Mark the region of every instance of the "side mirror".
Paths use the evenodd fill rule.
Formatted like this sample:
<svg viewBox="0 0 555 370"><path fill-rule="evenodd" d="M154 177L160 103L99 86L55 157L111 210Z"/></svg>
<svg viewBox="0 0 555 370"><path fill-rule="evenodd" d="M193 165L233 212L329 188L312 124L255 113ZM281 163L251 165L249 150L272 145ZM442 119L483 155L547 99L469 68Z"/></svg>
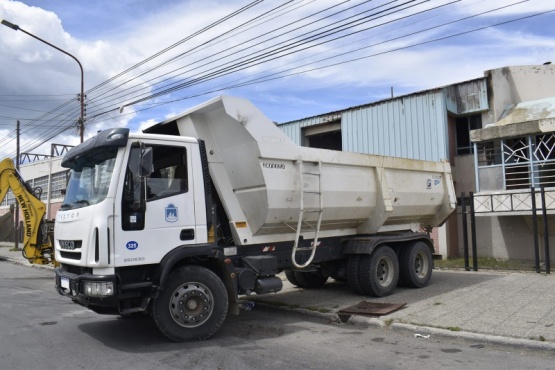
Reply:
<svg viewBox="0 0 555 370"><path fill-rule="evenodd" d="M140 161L139 176L144 177L148 176L152 173L153 163L153 152L151 147L147 147L142 150L141 155Z"/></svg>

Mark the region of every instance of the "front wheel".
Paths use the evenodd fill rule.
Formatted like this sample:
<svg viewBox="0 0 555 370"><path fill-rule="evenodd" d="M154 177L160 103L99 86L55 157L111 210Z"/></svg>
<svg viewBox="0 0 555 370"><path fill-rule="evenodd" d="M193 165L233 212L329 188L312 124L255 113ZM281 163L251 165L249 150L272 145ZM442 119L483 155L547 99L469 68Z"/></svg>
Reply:
<svg viewBox="0 0 555 370"><path fill-rule="evenodd" d="M430 249L427 244L421 241L417 241L403 249L400 254L399 262L400 266L400 282L403 286L415 288L421 288L427 286L432 275L433 263L433 258Z"/></svg>
<svg viewBox="0 0 555 370"><path fill-rule="evenodd" d="M226 318L228 307L228 295L222 280L212 271L200 266L185 266L171 273L164 288L156 299L153 305L153 318L160 331L167 337L173 341L180 342L193 339L200 340L208 339L217 331Z"/></svg>

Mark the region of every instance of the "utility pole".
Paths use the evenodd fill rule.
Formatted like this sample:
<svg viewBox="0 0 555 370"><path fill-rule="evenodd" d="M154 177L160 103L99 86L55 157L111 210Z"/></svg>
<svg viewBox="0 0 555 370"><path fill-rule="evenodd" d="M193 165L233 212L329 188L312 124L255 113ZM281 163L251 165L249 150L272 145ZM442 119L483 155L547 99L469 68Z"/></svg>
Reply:
<svg viewBox="0 0 555 370"><path fill-rule="evenodd" d="M19 248L19 206L17 200L15 203L15 210L14 214L15 216L14 239L15 244L14 247L17 251ZM16 160L15 162L16 168L19 172L20 142L20 122L21 121L17 120L16 127Z"/></svg>

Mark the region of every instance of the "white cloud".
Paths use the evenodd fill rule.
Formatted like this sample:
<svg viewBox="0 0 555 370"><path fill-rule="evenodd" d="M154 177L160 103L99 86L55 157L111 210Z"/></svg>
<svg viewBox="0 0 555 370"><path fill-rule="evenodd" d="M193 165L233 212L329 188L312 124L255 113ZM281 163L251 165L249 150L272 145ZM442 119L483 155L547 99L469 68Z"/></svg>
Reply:
<svg viewBox="0 0 555 370"><path fill-rule="evenodd" d="M156 124L158 121L154 119L150 119L140 123L136 131L133 132L141 132L146 129Z"/></svg>
<svg viewBox="0 0 555 370"><path fill-rule="evenodd" d="M126 75L119 82L134 79L123 86L130 95L126 100L116 101L120 90L109 84L88 94L86 138L94 135L98 130L116 126L140 130L217 94L227 93L245 96L256 101L273 120L284 121L369 102L389 96L391 87L398 94L436 87L482 76L484 70L510 65L537 64L553 59L555 48L550 32L555 16L551 14L459 37L268 82L229 90L223 80L216 80L143 103L127 106L121 114L118 108L152 92L152 79L191 63L188 67L172 73L185 73L178 78L195 78L196 74L237 57L209 56L217 51L229 48L228 55L245 47L250 51L268 51L278 41L301 35L308 29L302 29L283 36L276 36L299 26L286 24L300 18L303 25L356 3L349 2L310 18L311 13L339 3L328 0L315 2L299 2L286 5L305 5L297 9L284 8L283 17L259 19L231 37L224 36L220 42L208 48L200 48L184 57L157 69L155 73L139 74L214 37L282 3L265 2L174 49ZM86 91L248 3L243 1L169 1L163 6L154 3L129 0L124 3L102 1L85 3L29 0L30 6L18 1L0 1L0 18L8 20L73 54L83 63ZM37 111L48 112L79 92L79 68L72 59L22 33L0 26L0 94L0 116L13 118L0 118L0 129L14 125L17 118L22 119L22 142L29 143L33 133L43 139L53 132L53 124L69 125L68 119L77 119L79 106L76 98L69 106L73 109L59 117L51 115L35 123L26 119L40 117ZM511 4L511 0L485 1L467 0L431 13L425 13L259 65L225 79L229 83L241 82L361 47L499 6ZM534 0L461 24L457 24L386 43L301 69L307 69L406 46L441 36L553 8L553 1ZM201 96L147 110L153 104L219 89L208 96ZM77 137L75 129L56 139L71 142ZM275 27L280 30L253 41L251 37L265 33ZM444 4L447 0L425 2L420 8ZM13 149L5 146L0 156L13 156ZM87 7L88 18L75 17L75 12L82 11ZM15 101L18 95L25 95L26 102ZM18 105L26 110L5 107L1 105ZM354 15L364 7L359 7L349 12ZM29 97L37 94L48 95L49 102L46 97ZM383 5L387 1L376 1L374 6ZM317 32L325 30L321 21ZM392 16L374 21L382 23Z"/></svg>

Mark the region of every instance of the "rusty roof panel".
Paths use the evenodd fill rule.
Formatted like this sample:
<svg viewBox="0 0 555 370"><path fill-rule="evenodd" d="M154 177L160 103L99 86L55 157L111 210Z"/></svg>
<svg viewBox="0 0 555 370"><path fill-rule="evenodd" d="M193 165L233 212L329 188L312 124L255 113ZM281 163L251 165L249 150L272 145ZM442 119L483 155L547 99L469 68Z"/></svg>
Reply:
<svg viewBox="0 0 555 370"><path fill-rule="evenodd" d="M488 110L489 106L487 94L487 78L481 78L452 85L445 87L446 102L447 110L456 115L464 115Z"/></svg>

